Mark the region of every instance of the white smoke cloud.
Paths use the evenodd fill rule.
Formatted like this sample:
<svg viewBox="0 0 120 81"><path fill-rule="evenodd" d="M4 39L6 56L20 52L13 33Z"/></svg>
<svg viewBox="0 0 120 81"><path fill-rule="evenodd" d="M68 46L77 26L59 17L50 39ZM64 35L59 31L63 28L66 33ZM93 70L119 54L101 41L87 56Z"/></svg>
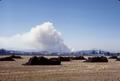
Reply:
<svg viewBox="0 0 120 81"><path fill-rule="evenodd" d="M61 37L61 33L56 31L56 30L51 22L46 22L40 25L36 25L38 26L32 28L29 32L22 34L18 34L11 37L0 37L0 48L10 49L15 50L25 50L23 51L27 50L38 51L43 51L58 52L69 52L70 50L64 43Z"/></svg>

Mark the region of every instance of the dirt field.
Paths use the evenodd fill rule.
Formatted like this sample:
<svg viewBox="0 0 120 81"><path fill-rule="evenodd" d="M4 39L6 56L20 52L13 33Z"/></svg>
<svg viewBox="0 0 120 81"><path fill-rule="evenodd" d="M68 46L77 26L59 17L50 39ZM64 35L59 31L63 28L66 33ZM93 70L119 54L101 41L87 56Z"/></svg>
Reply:
<svg viewBox="0 0 120 81"><path fill-rule="evenodd" d="M58 65L54 66L50 65L46 66L48 65L27 66L21 65L24 63L28 61L29 57L24 57L24 59L19 59L15 61L4 62L0 62L0 81L120 81L120 61L111 60L111 58L108 63L88 63L77 60L76 60L69 62L62 62L62 65Z"/></svg>

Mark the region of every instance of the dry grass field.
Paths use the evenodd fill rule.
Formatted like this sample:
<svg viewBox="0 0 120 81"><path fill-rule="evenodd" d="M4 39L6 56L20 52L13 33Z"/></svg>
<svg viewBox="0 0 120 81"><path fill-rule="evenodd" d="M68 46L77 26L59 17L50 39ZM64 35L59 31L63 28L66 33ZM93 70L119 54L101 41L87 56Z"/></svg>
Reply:
<svg viewBox="0 0 120 81"><path fill-rule="evenodd" d="M27 62L30 57L23 56L25 57L22 59L18 59L15 61L1 61L0 64L0 81L120 81L120 61L116 61L110 58L108 63L89 63L83 62L79 60L75 60L68 62L62 62L62 65L53 65L55 66L49 65L42 65L26 66L22 65L22 64Z"/></svg>

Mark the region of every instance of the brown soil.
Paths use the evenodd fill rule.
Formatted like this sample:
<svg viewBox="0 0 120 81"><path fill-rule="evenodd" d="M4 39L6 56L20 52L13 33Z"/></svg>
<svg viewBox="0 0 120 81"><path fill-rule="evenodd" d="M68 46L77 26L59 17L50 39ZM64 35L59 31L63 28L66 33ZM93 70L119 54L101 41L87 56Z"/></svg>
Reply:
<svg viewBox="0 0 120 81"><path fill-rule="evenodd" d="M68 62L62 62L62 65L53 65L55 66L49 65L39 65L27 66L21 65L27 62L30 57L25 57L24 55L23 59L16 59L16 61L0 61L0 81L120 81L120 61L115 61L115 59L109 59L109 62L107 63L89 63L83 62L80 60L75 60Z"/></svg>

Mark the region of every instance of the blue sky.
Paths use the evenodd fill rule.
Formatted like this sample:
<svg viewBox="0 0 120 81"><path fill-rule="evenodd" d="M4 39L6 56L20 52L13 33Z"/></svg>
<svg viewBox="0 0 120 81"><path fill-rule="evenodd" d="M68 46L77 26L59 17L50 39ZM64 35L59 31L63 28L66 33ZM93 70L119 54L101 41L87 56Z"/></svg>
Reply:
<svg viewBox="0 0 120 81"><path fill-rule="evenodd" d="M112 51L120 51L120 1L116 0L3 0L1 1L0 2L0 36L4 37L6 36L10 36L14 35L18 33L23 33L28 31L33 27L44 22L49 21L53 23L54 23L56 29L62 33L62 36L66 44L71 47L77 50L92 49L100 49Z"/></svg>

